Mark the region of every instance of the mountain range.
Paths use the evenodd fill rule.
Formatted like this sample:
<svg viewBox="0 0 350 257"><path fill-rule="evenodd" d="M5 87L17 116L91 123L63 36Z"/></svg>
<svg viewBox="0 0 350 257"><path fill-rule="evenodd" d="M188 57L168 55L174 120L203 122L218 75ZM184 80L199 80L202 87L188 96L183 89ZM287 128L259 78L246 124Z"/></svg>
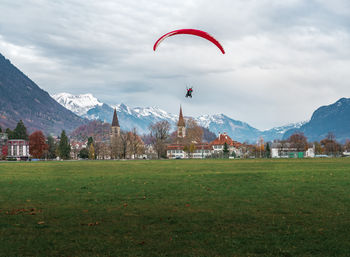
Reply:
<svg viewBox="0 0 350 257"><path fill-rule="evenodd" d="M15 127L19 120L22 120L30 133L36 130L41 130L49 134L60 134L63 128L69 132L73 130L78 126L86 122L86 119L80 117L56 102L48 93L40 88L30 79L18 69L8 60L4 56L0 54L0 126L4 129L9 128L13 129Z"/></svg>
<svg viewBox="0 0 350 257"><path fill-rule="evenodd" d="M42 130L46 134L59 135L64 128L68 133L91 120L111 121L115 107L117 111L122 129L129 130L136 127L140 133L148 133L148 128L151 123L163 120L169 121L174 129L179 116L169 113L157 107L130 107L122 103L114 106L103 103L91 94L79 95L75 96L67 93L63 93L51 96L43 90L2 55L0 53L0 127L4 129L9 128L13 129L19 120L22 120L30 133L36 130ZM342 98L334 103L318 108L312 115L310 121L290 124L263 131L257 129L244 122L236 120L223 114L205 115L194 117L198 124L217 134L224 131L236 141L254 143L262 136L267 142L276 139L286 139L293 133L297 131L303 132L307 137L309 141L321 141L329 132L333 133L338 141L343 142L350 138L350 98Z"/></svg>
<svg viewBox="0 0 350 257"><path fill-rule="evenodd" d="M163 120L167 120L172 125L174 130L178 119L178 115L169 113L157 107L130 107L122 103L114 106L103 103L91 94L74 95L67 93L60 93L52 96L59 103L63 106L82 117L92 120L98 120L111 122L113 114L114 108L116 108L121 128L125 130L130 130L136 127L141 134L149 132L148 128L151 123ZM191 117L201 126L207 128L216 134L224 132L236 140L242 142L248 142L255 143L261 136L267 141L277 139L281 139L287 130L298 128L305 123L295 123L270 129L271 130L261 131L244 122L233 119L223 114L216 114L214 115L204 115L197 117Z"/></svg>
<svg viewBox="0 0 350 257"><path fill-rule="evenodd" d="M225 132L235 140L242 142L256 143L259 138L263 137L265 141L269 141L286 139L295 132L303 132L309 141L319 141L325 138L329 132L333 133L338 141L343 142L350 138L350 98L342 98L335 102L335 103L318 108L312 115L311 119L307 121L289 124L262 131L251 126L247 123L234 119L223 114L207 115L202 115L198 117L192 117L201 126L207 128L216 134ZM148 128L150 123L162 120L166 120L175 128L178 119L178 115L169 113L157 107L130 107L122 103L114 106L103 103L90 94L78 95L77 96L66 93L62 93L53 96L58 102L75 113L90 120L98 120L110 122L112 117L114 108L116 108L122 129L130 130L135 126L140 133L148 133Z"/></svg>

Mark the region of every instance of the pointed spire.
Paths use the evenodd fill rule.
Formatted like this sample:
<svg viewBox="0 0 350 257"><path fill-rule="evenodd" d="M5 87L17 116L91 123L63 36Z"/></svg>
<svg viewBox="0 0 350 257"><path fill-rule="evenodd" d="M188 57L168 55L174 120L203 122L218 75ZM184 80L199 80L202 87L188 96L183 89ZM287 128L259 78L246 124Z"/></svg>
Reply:
<svg viewBox="0 0 350 257"><path fill-rule="evenodd" d="M112 127L120 127L119 124L118 118L117 115L116 109L114 109L114 111L112 123Z"/></svg>
<svg viewBox="0 0 350 257"><path fill-rule="evenodd" d="M180 104L180 109L179 120L177 124L177 126L185 127L185 123L182 112L182 108Z"/></svg>

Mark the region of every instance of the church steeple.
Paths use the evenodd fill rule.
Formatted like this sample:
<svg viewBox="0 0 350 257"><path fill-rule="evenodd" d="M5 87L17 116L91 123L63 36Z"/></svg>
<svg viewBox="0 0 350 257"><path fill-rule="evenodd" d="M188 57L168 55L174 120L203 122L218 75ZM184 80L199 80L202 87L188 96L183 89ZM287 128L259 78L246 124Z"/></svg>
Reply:
<svg viewBox="0 0 350 257"><path fill-rule="evenodd" d="M117 115L116 109L114 109L113 120L112 119L111 134L111 141L115 138L119 137L120 135L120 127Z"/></svg>
<svg viewBox="0 0 350 257"><path fill-rule="evenodd" d="M178 126L183 126L184 128L185 124L185 123L182 112L182 108L180 104L180 108L179 119L177 125Z"/></svg>
<svg viewBox="0 0 350 257"><path fill-rule="evenodd" d="M179 119L177 125L178 129L177 130L177 136L180 138L184 138L186 135L185 121L182 113L182 108L180 104L180 108Z"/></svg>
<svg viewBox="0 0 350 257"><path fill-rule="evenodd" d="M116 109L114 109L114 111L112 123L112 127L120 127L119 124L118 117L117 116Z"/></svg>

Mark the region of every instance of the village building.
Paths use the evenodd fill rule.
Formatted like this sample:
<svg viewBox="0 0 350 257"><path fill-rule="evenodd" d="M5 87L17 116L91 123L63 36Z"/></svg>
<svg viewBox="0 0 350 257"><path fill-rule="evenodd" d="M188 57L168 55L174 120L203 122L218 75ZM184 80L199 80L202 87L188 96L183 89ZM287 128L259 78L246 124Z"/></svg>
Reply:
<svg viewBox="0 0 350 257"><path fill-rule="evenodd" d="M186 147L182 144L169 144L167 147L167 157L170 159L184 159L189 158L200 159L207 158L211 155L212 151L212 150L211 146L207 143L202 143L198 144L193 144L194 148L193 151L189 151L187 152L183 149Z"/></svg>
<svg viewBox="0 0 350 257"><path fill-rule="evenodd" d="M180 106L179 120L178 120L176 133L177 133L175 141L171 144L167 144L167 157L170 159L182 159L193 158L200 159L207 158L213 155L217 155L221 156L223 152L226 142L230 155L234 152L236 157L241 155L240 145L241 147L241 143L234 141L225 133L218 136L215 140L210 143L192 142L189 147L193 149L186 149L184 142L186 138L186 124L183 115L182 111L182 107Z"/></svg>
<svg viewBox="0 0 350 257"><path fill-rule="evenodd" d="M79 153L82 149L87 147L87 141L82 142L73 140L70 142L71 150L70 154L71 158L72 159L78 159L79 157Z"/></svg>
<svg viewBox="0 0 350 257"><path fill-rule="evenodd" d="M310 158L314 158L315 156L315 147L316 146L310 147L305 151L299 151L294 147L292 147L292 144L288 142L275 142L271 144L271 157L274 158L303 158L305 157Z"/></svg>
<svg viewBox="0 0 350 257"><path fill-rule="evenodd" d="M346 150L341 154L346 157L350 157L350 152L347 150Z"/></svg>
<svg viewBox="0 0 350 257"><path fill-rule="evenodd" d="M242 144L238 142L233 140L228 136L226 132L222 133L224 134L219 133L219 136L215 140L210 143L210 145L212 149L212 153L216 155L222 155L224 151L225 147L225 143L227 146L227 150L229 151L229 155L232 156L232 155L237 156L241 156L242 154L240 147L241 149Z"/></svg>
<svg viewBox="0 0 350 257"><path fill-rule="evenodd" d="M315 156L315 147L313 144L313 147L309 147L306 151L305 153L305 157L310 158L314 158Z"/></svg>
<svg viewBox="0 0 350 257"><path fill-rule="evenodd" d="M184 145L180 144L169 144L167 147L167 157L170 159L181 159L186 158L186 153L184 151Z"/></svg>
<svg viewBox="0 0 350 257"><path fill-rule="evenodd" d="M191 158L200 159L202 159L207 158L211 156L212 148L208 143L199 143L194 145L195 147L195 149L193 153L191 153Z"/></svg>
<svg viewBox="0 0 350 257"><path fill-rule="evenodd" d="M21 139L12 139L7 141L8 152L7 159L26 160L28 160L30 156L29 149L29 141Z"/></svg>
<svg viewBox="0 0 350 257"><path fill-rule="evenodd" d="M144 152L143 159L157 159L157 153L154 148L154 146L150 144L144 144Z"/></svg>

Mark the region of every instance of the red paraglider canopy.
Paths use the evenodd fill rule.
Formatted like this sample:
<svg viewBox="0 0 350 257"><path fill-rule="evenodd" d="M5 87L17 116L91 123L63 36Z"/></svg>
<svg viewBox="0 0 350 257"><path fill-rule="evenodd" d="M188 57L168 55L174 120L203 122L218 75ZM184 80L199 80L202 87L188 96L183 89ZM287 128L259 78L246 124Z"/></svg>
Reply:
<svg viewBox="0 0 350 257"><path fill-rule="evenodd" d="M153 50L155 51L160 43L165 39L168 37L175 35L182 34L188 34L198 36L208 40L214 44L220 49L223 54L225 54L225 52L223 48L219 42L216 39L206 32L200 30L192 29L181 29L179 30L172 31L168 33L167 33L158 39L154 45Z"/></svg>

